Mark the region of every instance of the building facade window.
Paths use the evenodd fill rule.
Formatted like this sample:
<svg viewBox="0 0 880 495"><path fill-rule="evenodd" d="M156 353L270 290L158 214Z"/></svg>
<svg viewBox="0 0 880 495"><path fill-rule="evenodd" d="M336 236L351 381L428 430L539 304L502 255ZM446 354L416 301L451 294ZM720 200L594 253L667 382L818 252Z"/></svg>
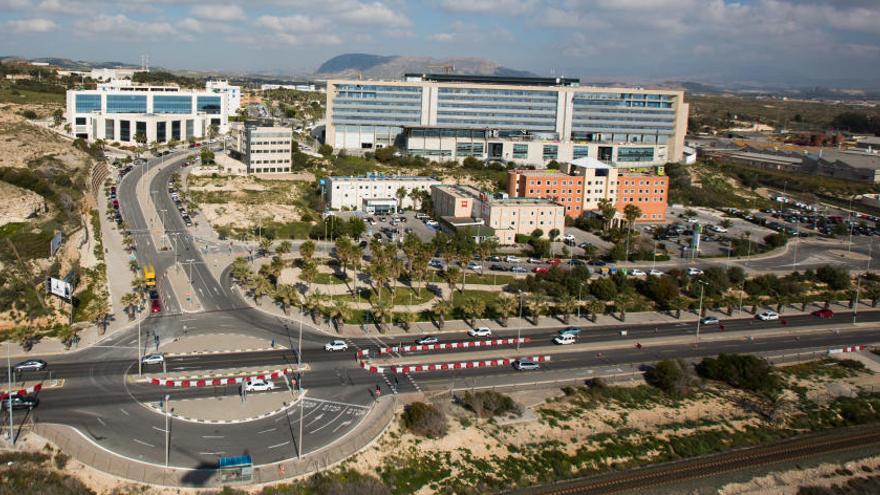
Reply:
<svg viewBox="0 0 880 495"><path fill-rule="evenodd" d="M588 157L589 153L589 146L579 146L575 145L573 148L573 159L576 159Z"/></svg>
<svg viewBox="0 0 880 495"><path fill-rule="evenodd" d="M187 121L186 119L186 136L187 140L190 137L194 136L194 122L192 119L188 119Z"/></svg>
<svg viewBox="0 0 880 495"><path fill-rule="evenodd" d="M139 134L142 136L146 143L147 137L147 123L142 121L138 121L137 123L136 121L136 126L135 137Z"/></svg>
<svg viewBox="0 0 880 495"><path fill-rule="evenodd" d="M618 148L618 162L629 162L654 161L654 148L645 148L623 147Z"/></svg>
<svg viewBox="0 0 880 495"><path fill-rule="evenodd" d="M192 113L192 96L168 95L155 95L153 98L153 113L162 114L188 114Z"/></svg>
<svg viewBox="0 0 880 495"><path fill-rule="evenodd" d="M210 114L221 114L221 97L217 96L199 96L197 99L197 111L200 112Z"/></svg>
<svg viewBox="0 0 880 495"><path fill-rule="evenodd" d="M126 120L120 120L120 141L127 142L131 140L131 130L130 126L132 121Z"/></svg>
<svg viewBox="0 0 880 495"><path fill-rule="evenodd" d="M542 156L543 160L556 160L558 157L558 145L544 145L543 147Z"/></svg>
<svg viewBox="0 0 880 495"><path fill-rule="evenodd" d="M115 121L111 119L105 119L105 140L116 140L115 133Z"/></svg>
<svg viewBox="0 0 880 495"><path fill-rule="evenodd" d="M107 113L147 113L147 99L145 95L107 95Z"/></svg>
<svg viewBox="0 0 880 495"><path fill-rule="evenodd" d="M75 97L75 113L86 113L94 111L101 111L101 95L83 94L77 94Z"/></svg>
<svg viewBox="0 0 880 495"><path fill-rule="evenodd" d="M167 135L166 131L167 131L167 122L156 122L156 141L162 143L166 142Z"/></svg>
<svg viewBox="0 0 880 495"><path fill-rule="evenodd" d="M172 139L179 141L181 140L181 121L176 120L171 122L172 126L171 127L172 131L171 132Z"/></svg>

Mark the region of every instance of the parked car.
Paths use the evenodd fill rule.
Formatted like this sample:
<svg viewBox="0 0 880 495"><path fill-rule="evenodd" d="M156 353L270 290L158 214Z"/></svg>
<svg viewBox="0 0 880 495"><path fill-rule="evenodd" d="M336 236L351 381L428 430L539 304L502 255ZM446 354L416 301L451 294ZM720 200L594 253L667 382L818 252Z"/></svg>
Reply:
<svg viewBox="0 0 880 495"><path fill-rule="evenodd" d="M773 311L768 310L758 314L757 318L763 321L765 321L778 320L780 316L779 315L779 314Z"/></svg>
<svg viewBox="0 0 880 495"><path fill-rule="evenodd" d="M566 241L571 242L575 241L575 237L574 235L569 233L570 234L567 234L562 237L563 241Z"/></svg>
<svg viewBox="0 0 880 495"><path fill-rule="evenodd" d="M630 271L630 275L638 277L648 275L644 271L640 269L635 268Z"/></svg>
<svg viewBox="0 0 880 495"><path fill-rule="evenodd" d="M589 260L587 264L591 266L597 266L601 267L606 265L606 263L604 261L600 260Z"/></svg>
<svg viewBox="0 0 880 495"><path fill-rule="evenodd" d="M153 313L157 313L161 312L162 309L161 304L159 299L155 299L151 301L151 312Z"/></svg>
<svg viewBox="0 0 880 495"><path fill-rule="evenodd" d="M527 271L528 270L524 267L518 266L514 266L512 267L511 267L510 271L516 273L526 273Z"/></svg>
<svg viewBox="0 0 880 495"><path fill-rule="evenodd" d="M439 339L435 336L426 336L416 340L415 344L418 345L424 345L435 344L439 342Z"/></svg>
<svg viewBox="0 0 880 495"><path fill-rule="evenodd" d="M661 271L656 269L652 269L649 271L649 275L654 276L663 276L664 274L665 273Z"/></svg>
<svg viewBox="0 0 880 495"><path fill-rule="evenodd" d="M469 329L468 334L472 337L490 337L492 334L492 330L488 327L482 326L484 327L480 327Z"/></svg>
<svg viewBox="0 0 880 495"><path fill-rule="evenodd" d="M334 340L324 345L325 351L331 352L338 351L343 351L348 350L348 345L345 341L341 340Z"/></svg>
<svg viewBox="0 0 880 495"><path fill-rule="evenodd" d="M515 256L510 255L506 256L504 261L508 263L520 263L521 259L520 258L516 256Z"/></svg>
<svg viewBox="0 0 880 495"><path fill-rule="evenodd" d="M532 271L537 274L540 273L549 273L550 269L548 267L544 267L540 266L539 267L535 267Z"/></svg>
<svg viewBox="0 0 880 495"><path fill-rule="evenodd" d="M21 362L15 365L13 369L17 372L36 371L41 371L47 367L47 362L43 360L39 359L30 359Z"/></svg>
<svg viewBox="0 0 880 495"><path fill-rule="evenodd" d="M567 345L576 343L576 337L571 334L566 334L564 335L557 335L553 340L554 343L560 345Z"/></svg>
<svg viewBox="0 0 880 495"><path fill-rule="evenodd" d="M493 262L499 262L503 261L502 256L492 255L488 257L487 260Z"/></svg>
<svg viewBox="0 0 880 495"><path fill-rule="evenodd" d="M508 271L508 269L506 266L499 264L493 264L490 266L490 270L495 271Z"/></svg>
<svg viewBox="0 0 880 495"><path fill-rule="evenodd" d="M39 398L32 396L25 396L18 394L4 398L0 403L0 410L9 410L10 404L13 410L26 409L34 409L39 403Z"/></svg>
<svg viewBox="0 0 880 495"><path fill-rule="evenodd" d="M259 379L251 379L244 383L246 392L253 392L266 391L273 390L275 387L273 382L269 380Z"/></svg>
<svg viewBox="0 0 880 495"><path fill-rule="evenodd" d="M551 265L552 266L559 266L561 263L561 259L559 258L555 258L551 259L547 259L546 263Z"/></svg>
<svg viewBox="0 0 880 495"><path fill-rule="evenodd" d="M482 266L479 262L472 261L468 263L467 268L474 271L481 270L482 270Z"/></svg>
<svg viewBox="0 0 880 495"><path fill-rule="evenodd" d="M534 264L539 264L543 263L543 260L539 258L535 258L531 257L527 259L527 263Z"/></svg>
<svg viewBox="0 0 880 495"><path fill-rule="evenodd" d="M149 365L161 364L165 362L163 353L152 353L147 355L142 358L142 364Z"/></svg>
<svg viewBox="0 0 880 495"><path fill-rule="evenodd" d="M429 263L429 266L438 269L443 269L444 267L442 261L436 259L432 259Z"/></svg>
<svg viewBox="0 0 880 495"><path fill-rule="evenodd" d="M155 289L150 289L149 292L149 296L150 300L158 300L160 297L158 291Z"/></svg>
<svg viewBox="0 0 880 495"><path fill-rule="evenodd" d="M832 318L834 315L833 311L827 308L822 308L811 313L813 316L821 318Z"/></svg>
<svg viewBox="0 0 880 495"><path fill-rule="evenodd" d="M713 325L720 324L720 322L719 318L712 316L707 316L701 319L701 324L706 325Z"/></svg>
<svg viewBox="0 0 880 495"><path fill-rule="evenodd" d="M689 276L693 276L702 275L703 271L702 270L697 268L691 267L692 268L688 268L687 273Z"/></svg>
<svg viewBox="0 0 880 495"><path fill-rule="evenodd" d="M521 358L513 361L513 367L518 370L521 371L536 370L540 368L539 364L526 358Z"/></svg>

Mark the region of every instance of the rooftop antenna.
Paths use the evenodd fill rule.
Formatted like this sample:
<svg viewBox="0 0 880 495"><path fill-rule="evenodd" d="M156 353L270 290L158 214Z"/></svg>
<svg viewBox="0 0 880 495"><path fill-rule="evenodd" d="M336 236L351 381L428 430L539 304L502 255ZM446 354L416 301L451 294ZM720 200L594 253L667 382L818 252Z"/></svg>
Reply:
<svg viewBox="0 0 880 495"><path fill-rule="evenodd" d="M142 71L149 72L149 56L148 54L144 54L142 55L141 56L141 67Z"/></svg>

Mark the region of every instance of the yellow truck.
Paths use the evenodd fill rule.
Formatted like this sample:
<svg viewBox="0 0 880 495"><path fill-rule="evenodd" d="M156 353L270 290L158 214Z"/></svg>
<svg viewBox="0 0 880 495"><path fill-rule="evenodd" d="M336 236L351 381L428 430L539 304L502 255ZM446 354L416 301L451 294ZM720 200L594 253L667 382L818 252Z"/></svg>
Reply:
<svg viewBox="0 0 880 495"><path fill-rule="evenodd" d="M144 278L147 287L154 287L156 284L156 277L155 270L153 265L148 265L143 268Z"/></svg>

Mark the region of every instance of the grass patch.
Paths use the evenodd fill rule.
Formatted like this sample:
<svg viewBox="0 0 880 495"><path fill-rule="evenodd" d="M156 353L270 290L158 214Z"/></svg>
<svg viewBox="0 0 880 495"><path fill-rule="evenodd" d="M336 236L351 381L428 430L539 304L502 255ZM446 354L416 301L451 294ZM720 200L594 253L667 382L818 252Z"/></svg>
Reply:
<svg viewBox="0 0 880 495"><path fill-rule="evenodd" d="M428 290L422 289L420 296L417 289L410 289L407 287L399 287L392 299L394 305L415 305L428 302L436 297ZM358 290L360 294L360 298L347 293L330 296L335 300L340 300L346 302L370 302L377 301L380 297L384 302L393 296L391 292L388 288L383 288L378 295L373 289L360 286Z"/></svg>
<svg viewBox="0 0 880 495"><path fill-rule="evenodd" d="M834 380L839 380L856 376L860 372L866 371L864 366L860 361L847 360L823 359L818 361L813 361L780 368L781 372L802 380L820 378L826 378Z"/></svg>
<svg viewBox="0 0 880 495"><path fill-rule="evenodd" d="M341 277L335 273L319 272L315 281L313 282L316 284L341 284L346 282L346 279Z"/></svg>

